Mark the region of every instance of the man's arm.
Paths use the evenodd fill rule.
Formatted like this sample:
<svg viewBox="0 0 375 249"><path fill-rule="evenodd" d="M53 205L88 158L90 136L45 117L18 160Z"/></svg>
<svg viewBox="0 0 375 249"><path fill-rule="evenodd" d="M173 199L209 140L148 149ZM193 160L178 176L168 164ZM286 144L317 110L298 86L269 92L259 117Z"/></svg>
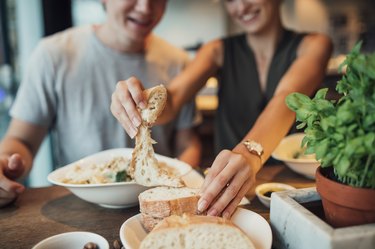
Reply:
<svg viewBox="0 0 375 249"><path fill-rule="evenodd" d="M177 116L184 104L192 100L197 93L205 84L210 77L215 75L218 69L222 65L223 53L223 48L221 40L215 40L203 46L199 51L191 63L187 66L185 70L175 77L167 87L168 93L167 103L164 110L158 118L156 124L162 124L167 123ZM146 101L142 93L144 89L142 84L136 77L132 77L126 80L120 81L116 84L116 88L112 95L111 111L114 116L120 123L126 131L132 138L136 135L141 119L137 106L143 109L146 105Z"/></svg>
<svg viewBox="0 0 375 249"><path fill-rule="evenodd" d="M32 166L33 159L43 139L47 133L47 129L43 127L35 125L15 119L12 119L6 134L0 144L0 207L9 203L19 195L17 194L23 193L24 187L16 181L27 176Z"/></svg>

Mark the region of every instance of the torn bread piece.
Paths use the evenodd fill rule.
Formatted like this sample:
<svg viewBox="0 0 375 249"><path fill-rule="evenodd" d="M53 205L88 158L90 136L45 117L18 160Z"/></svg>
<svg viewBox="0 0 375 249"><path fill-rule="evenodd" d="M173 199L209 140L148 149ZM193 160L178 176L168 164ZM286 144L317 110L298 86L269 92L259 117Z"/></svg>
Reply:
<svg viewBox="0 0 375 249"><path fill-rule="evenodd" d="M162 85L158 85L158 86L145 90L144 93L148 101L146 109L141 109L142 123L138 128L138 132L135 138L136 139L134 151L133 150L131 163L128 170L129 175L139 184L146 186L163 186L182 187L184 184L180 177L167 168L161 166L155 156L153 146L156 142L151 137L151 132L150 128L165 107L167 96L166 88Z"/></svg>
<svg viewBox="0 0 375 249"><path fill-rule="evenodd" d="M246 234L229 220L220 217L210 216L182 215L183 216L172 215L162 220L141 242L140 249L163 248L186 249L198 249L202 248L209 249L227 248L230 249L234 248L239 249L251 249L255 248L254 244Z"/></svg>
<svg viewBox="0 0 375 249"><path fill-rule="evenodd" d="M155 122L158 117L164 109L167 99L167 92L166 88L162 85L159 85L145 90L143 93L145 97L148 101L147 106L145 109L141 109L141 115L143 122L145 122L148 126L152 126Z"/></svg>

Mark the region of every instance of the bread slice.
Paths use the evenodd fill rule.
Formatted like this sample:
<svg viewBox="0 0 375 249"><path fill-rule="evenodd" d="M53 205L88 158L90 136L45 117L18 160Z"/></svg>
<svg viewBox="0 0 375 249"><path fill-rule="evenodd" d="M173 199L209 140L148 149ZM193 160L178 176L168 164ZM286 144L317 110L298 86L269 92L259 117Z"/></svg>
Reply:
<svg viewBox="0 0 375 249"><path fill-rule="evenodd" d="M197 204L200 197L198 193L199 189L190 188L186 187L179 188L165 187L158 187L149 189L141 193L138 198L140 206L140 212L151 216L155 218L163 218L174 214L181 215L184 213L195 214L197 213Z"/></svg>
<svg viewBox="0 0 375 249"><path fill-rule="evenodd" d="M161 186L163 185L176 187L180 187L184 186L184 183L178 175L172 173L165 168L160 166L158 161L155 157L154 149L152 145L156 143L151 137L151 131L149 128L156 120L158 116L162 111L165 106L167 95L166 87L160 85L144 91L145 96L148 98L148 103L145 109L141 110L142 122L138 129L136 137L135 147L132 154L132 159L128 171L129 175L139 184L146 186Z"/></svg>
<svg viewBox="0 0 375 249"><path fill-rule="evenodd" d="M230 221L220 217L185 215L181 216L173 215L162 220L145 238L141 243L140 249L163 248L186 249L211 249L226 248L230 249L234 248L239 249L255 249L255 247L247 235Z"/></svg>

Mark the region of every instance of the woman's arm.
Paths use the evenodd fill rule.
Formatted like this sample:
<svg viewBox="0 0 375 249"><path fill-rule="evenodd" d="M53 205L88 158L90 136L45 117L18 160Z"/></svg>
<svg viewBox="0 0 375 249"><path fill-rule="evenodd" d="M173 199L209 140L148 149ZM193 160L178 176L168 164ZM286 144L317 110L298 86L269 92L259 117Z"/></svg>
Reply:
<svg viewBox="0 0 375 249"><path fill-rule="evenodd" d="M225 217L230 217L243 197L255 182L255 175L260 169L263 163L267 160L274 149L289 130L295 119L295 114L287 108L285 101L285 97L292 92L299 92L307 94L312 94L321 83L325 75L326 67L332 51L332 45L329 38L324 35L308 35L303 40L299 46L296 59L280 81L274 95L249 132L237 146L231 151L224 151L219 154L211 168L202 189L203 193L198 205L200 211L208 210L208 215L218 215L222 214ZM253 140L261 144L264 149L264 153L260 159L257 155L251 154L243 144L243 140Z"/></svg>

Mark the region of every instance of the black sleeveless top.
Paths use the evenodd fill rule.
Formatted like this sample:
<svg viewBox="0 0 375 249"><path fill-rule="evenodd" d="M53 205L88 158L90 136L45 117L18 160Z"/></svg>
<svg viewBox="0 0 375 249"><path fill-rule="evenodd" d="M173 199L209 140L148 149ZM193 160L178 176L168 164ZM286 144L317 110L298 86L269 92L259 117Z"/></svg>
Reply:
<svg viewBox="0 0 375 249"><path fill-rule="evenodd" d="M305 34L298 34L291 31L285 30L283 37L279 43L270 65L267 78L265 93L263 95L260 85L256 63L254 55L246 40L246 34L241 34L223 39L224 51L224 63L218 74L219 90L218 92L219 104L215 122L215 152L217 153L224 149L233 149L243 138L247 134L266 105L272 97L277 86L281 78L295 59L298 46Z"/></svg>

